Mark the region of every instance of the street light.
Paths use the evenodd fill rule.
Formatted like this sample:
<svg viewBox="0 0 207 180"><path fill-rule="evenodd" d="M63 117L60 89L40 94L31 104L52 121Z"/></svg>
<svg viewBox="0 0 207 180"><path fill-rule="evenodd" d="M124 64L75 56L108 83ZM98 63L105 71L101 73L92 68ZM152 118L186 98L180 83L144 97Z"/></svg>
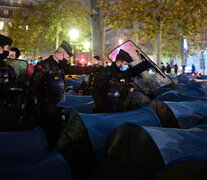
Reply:
<svg viewBox="0 0 207 180"><path fill-rule="evenodd" d="M76 52L76 46L75 48L76 44L76 41L79 35L79 31L77 29L74 29L70 30L69 34L70 32L70 37L73 41L74 49L74 64L76 64L76 59L75 52L76 54L75 50Z"/></svg>

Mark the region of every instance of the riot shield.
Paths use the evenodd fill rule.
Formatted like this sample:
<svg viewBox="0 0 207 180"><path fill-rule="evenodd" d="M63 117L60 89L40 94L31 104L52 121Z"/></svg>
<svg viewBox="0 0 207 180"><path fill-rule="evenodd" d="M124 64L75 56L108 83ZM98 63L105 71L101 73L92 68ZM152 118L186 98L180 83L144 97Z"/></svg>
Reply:
<svg viewBox="0 0 207 180"><path fill-rule="evenodd" d="M26 78L27 68L28 64L27 61L14 59L5 59L4 62L7 71L7 75L5 72L5 76L10 76L6 79L8 79L5 84L3 93L1 94L3 99L5 103L6 112L5 113L8 117L4 128L0 128L0 131L14 131L18 130L21 124L21 118L23 114L23 106L25 102L26 92L25 93L26 85Z"/></svg>
<svg viewBox="0 0 207 180"><path fill-rule="evenodd" d="M14 59L6 59L4 60L6 64L8 64L12 69L13 67L13 71L14 71L16 76L15 80L15 84L18 84L26 81L26 77L28 66L28 62L24 60Z"/></svg>
<svg viewBox="0 0 207 180"><path fill-rule="evenodd" d="M167 75L163 73L155 63L138 47L131 41L129 40L117 47L112 51L108 54L108 58L113 62L115 62L116 57L120 50L121 49L129 53L130 56L132 57L133 61L131 64L136 63L138 66L143 67L142 64L146 64L145 65L146 68L141 70L141 74L132 79L133 81L141 91L150 96L154 96L152 95L157 93L154 93L164 87L168 87L168 85L174 85L174 83Z"/></svg>

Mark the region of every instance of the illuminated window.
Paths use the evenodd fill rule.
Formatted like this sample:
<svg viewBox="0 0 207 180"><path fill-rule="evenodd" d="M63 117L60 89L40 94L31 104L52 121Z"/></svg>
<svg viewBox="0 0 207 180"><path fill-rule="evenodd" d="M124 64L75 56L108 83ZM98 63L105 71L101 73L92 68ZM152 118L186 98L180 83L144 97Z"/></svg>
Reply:
<svg viewBox="0 0 207 180"><path fill-rule="evenodd" d="M3 30L4 26L4 21L0 21L0 30Z"/></svg>

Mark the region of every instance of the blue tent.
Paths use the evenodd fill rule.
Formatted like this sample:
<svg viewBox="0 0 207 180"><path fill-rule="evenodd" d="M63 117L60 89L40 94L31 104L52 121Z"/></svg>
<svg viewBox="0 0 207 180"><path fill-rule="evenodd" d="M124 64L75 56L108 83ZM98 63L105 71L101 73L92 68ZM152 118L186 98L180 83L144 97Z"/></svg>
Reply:
<svg viewBox="0 0 207 180"><path fill-rule="evenodd" d="M150 126L161 126L160 122L157 116L149 107L144 107L137 110L128 112L118 113L111 113L93 114L73 112L71 113L67 124L56 146L56 150L61 153L64 157L70 164L70 166L74 174L80 178L86 178L92 175L99 165L103 158L106 150L108 141L111 133L119 126L125 124L130 124Z"/></svg>
<svg viewBox="0 0 207 180"><path fill-rule="evenodd" d="M158 175L157 179L177 179L179 176L179 179L205 179L207 174L206 169L207 171L207 131L202 129L171 129L165 128L147 127L143 127L143 130L151 137L158 148L164 162L165 166Z"/></svg>
<svg viewBox="0 0 207 180"><path fill-rule="evenodd" d="M159 172L163 171L168 174L171 174L173 178L177 175L176 179L180 179L179 174L185 174L190 169L194 177L200 173L198 172L206 172L193 179L198 179L201 177L206 178L207 162L207 131L202 129L194 128L196 129L181 129L156 127L128 125L124 125L117 128L111 135L105 158L102 164L96 174L95 179L122 179L120 180L129 179L155 179ZM174 169L174 175L168 168L173 165ZM197 164L199 168L195 169L194 168ZM172 178L162 178L165 179L174 179ZM186 179L192 179L191 177ZM182 169L180 166L181 163Z"/></svg>
<svg viewBox="0 0 207 180"><path fill-rule="evenodd" d="M3 180L8 180L12 179L19 180L47 180L45 179L54 180L60 180L58 179L65 180L72 180L72 177L71 172L69 167L63 158L59 153L54 153L50 155L46 158L47 159L26 166L22 166L18 167L18 166L11 168L0 168L0 179Z"/></svg>
<svg viewBox="0 0 207 180"><path fill-rule="evenodd" d="M173 121L177 121L179 129L180 128L191 128L200 123L200 121L206 117L207 117L207 110L206 112L207 101L205 100L201 100L197 99L199 100L189 101L181 101L177 102L169 101L161 101L157 100L153 101L149 104L149 107L153 109L157 114L161 121L162 122L168 119L170 119Z"/></svg>
<svg viewBox="0 0 207 180"><path fill-rule="evenodd" d="M138 125L153 126L161 126L161 124L158 118L154 112L149 108L148 107L144 107L134 111L118 113L112 113L94 114L90 114L78 113L87 129L90 138L94 151L96 154L98 159L101 161L104 155L105 149L106 151L106 146L110 135L115 129L121 125L128 124Z"/></svg>
<svg viewBox="0 0 207 180"><path fill-rule="evenodd" d="M47 139L44 132L42 128L38 127L33 130L24 131L8 132L0 132L0 154L10 153L25 152L48 152L48 148Z"/></svg>
<svg viewBox="0 0 207 180"><path fill-rule="evenodd" d="M57 103L59 107L63 107L65 112L66 120L68 119L70 112L75 111L77 111L83 113L91 113L93 112L94 102L92 96L86 96L70 95L66 94L66 97L64 102Z"/></svg>
<svg viewBox="0 0 207 180"><path fill-rule="evenodd" d="M8 167L9 168L17 166L22 166L34 163L40 161L44 159L48 156L49 152L48 148L47 139L42 129L38 127L33 130L28 131L6 132L1 132L0 135L0 159L1 163L0 168L4 168Z"/></svg>

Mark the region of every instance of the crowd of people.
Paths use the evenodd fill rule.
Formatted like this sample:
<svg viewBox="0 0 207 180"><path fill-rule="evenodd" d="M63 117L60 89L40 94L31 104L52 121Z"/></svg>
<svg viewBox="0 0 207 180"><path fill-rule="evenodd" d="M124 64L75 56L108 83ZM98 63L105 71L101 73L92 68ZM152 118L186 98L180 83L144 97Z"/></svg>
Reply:
<svg viewBox="0 0 207 180"><path fill-rule="evenodd" d="M178 66L179 65L175 64L173 66L172 68L169 63L166 63L166 67L162 61L161 64L160 68L162 71L163 72L169 74L174 73L176 76L178 72ZM174 71L173 73L172 69L173 67Z"/></svg>
<svg viewBox="0 0 207 180"><path fill-rule="evenodd" d="M24 97L22 101L24 105L23 107L22 114L18 116L18 121L22 124L21 128L26 129L30 129L40 125L45 131L48 138L49 145L51 149L54 147L60 135L61 130L65 124L64 113L63 108L57 106L58 102L62 101L65 92L70 92L79 95L92 95L95 104L94 109L94 113L102 113L121 112L133 110L145 105L150 101L151 97L149 97L141 91L131 79L140 75L144 71L150 69L152 65L145 59L143 59L139 62L134 61L128 52L123 49L119 49L119 51L111 65L109 65L108 61L102 62L100 57L98 55L94 56L92 66L84 67L73 67L69 65L70 58L73 56L72 49L68 42L64 41L59 46L52 55L45 59L41 57L36 65L30 62L27 71L27 81L23 87ZM11 93L8 89L8 87L16 86L15 75L15 69L5 62L4 59L17 59L21 52L15 47L10 48L12 44L12 40L6 36L0 35L0 84L1 88L0 101L0 111L6 116L1 116L0 121L5 123L1 126L3 130L7 130L7 124L5 122L10 117L6 117L11 108L11 103L15 104L17 102L10 102L7 98ZM85 74L87 75L76 92L73 92L72 88L66 87L65 74ZM171 69L168 62L166 68L161 62L161 69L163 72L170 73ZM175 74L177 74L178 66L174 65Z"/></svg>
<svg viewBox="0 0 207 180"><path fill-rule="evenodd" d="M66 90L65 72L70 71L71 74L80 74L80 67L76 69L69 67L67 63L73 55L71 46L65 41L63 41L53 54L43 60L42 58L35 66L33 63L29 63L27 76L28 78L26 83L25 81L24 92L25 93L23 114L18 116L18 123L20 118L24 128L33 128L36 126L42 126L47 135L50 148L53 148L60 135L61 128L63 127L65 122L63 116L63 108L58 107L57 103L61 101ZM140 72L135 63L129 68L131 62L133 61L131 57L128 53L121 49L114 62L109 66L107 61L103 63L98 55L93 57L93 65L81 71L85 74L89 75L84 80L76 92L79 95L92 95L95 103L94 112L99 113L124 111L139 107L147 103L150 99L141 97L145 101L139 101L140 98L132 101L132 96L127 97L132 91L132 87L129 86L130 78L140 74ZM1 87L0 104L0 110L4 112L5 116L1 116L1 122L6 123L1 126L3 130L7 130L6 119L10 118L8 114L10 110L12 103L15 104L17 102L10 102L6 97L11 93L8 89L8 87L16 86L15 75L15 69L5 62L5 59L17 59L21 52L15 47L10 48L12 44L12 40L8 37L1 35L0 38L0 64L1 62L0 75L1 79L0 83ZM137 93L138 97L143 96ZM2 68L6 66L6 70ZM136 93L134 93L133 97L135 97ZM67 70L64 71L65 66ZM6 77L8 79L2 79Z"/></svg>

